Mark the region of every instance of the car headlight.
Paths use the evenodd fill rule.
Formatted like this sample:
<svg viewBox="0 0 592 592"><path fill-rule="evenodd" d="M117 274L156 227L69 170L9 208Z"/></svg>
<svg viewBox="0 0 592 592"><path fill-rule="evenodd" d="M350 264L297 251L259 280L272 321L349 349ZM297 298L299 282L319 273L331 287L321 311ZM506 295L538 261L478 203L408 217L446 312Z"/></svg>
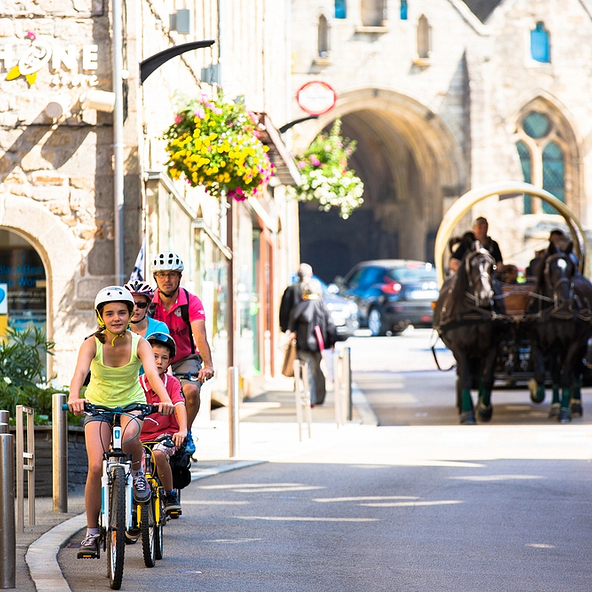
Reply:
<svg viewBox="0 0 592 592"><path fill-rule="evenodd" d="M347 306L347 308L349 312L349 314L353 315L357 315L358 311L358 307L356 303L354 302L349 302Z"/></svg>

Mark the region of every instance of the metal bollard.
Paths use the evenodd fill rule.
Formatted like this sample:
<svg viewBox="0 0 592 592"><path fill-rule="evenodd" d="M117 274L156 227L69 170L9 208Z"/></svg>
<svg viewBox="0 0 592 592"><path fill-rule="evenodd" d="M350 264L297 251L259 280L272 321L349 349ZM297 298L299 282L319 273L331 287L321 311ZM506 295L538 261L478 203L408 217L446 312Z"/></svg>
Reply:
<svg viewBox="0 0 592 592"><path fill-rule="evenodd" d="M0 423L4 423L9 424L9 418L10 416L9 411L5 410L0 410Z"/></svg>
<svg viewBox="0 0 592 592"><path fill-rule="evenodd" d="M58 513L68 513L68 461L67 412L63 410L62 405L66 403L67 398L65 394L56 393L52 397L52 450L53 454L52 467L53 501L53 512Z"/></svg>
<svg viewBox="0 0 592 592"><path fill-rule="evenodd" d="M15 526L14 474L15 452L13 435L2 433L0 437L0 525L0 581L0 588L4 589L15 588L16 543Z"/></svg>
<svg viewBox="0 0 592 592"><path fill-rule="evenodd" d="M9 432L9 425L6 423L0 422L0 434L8 434Z"/></svg>
<svg viewBox="0 0 592 592"><path fill-rule="evenodd" d="M351 347L344 347L343 350L342 375L342 383L345 391L344 398L347 411L347 420L351 422L353 413L352 400L351 377Z"/></svg>
<svg viewBox="0 0 592 592"><path fill-rule="evenodd" d="M28 517L28 523L31 527L35 525L35 447L34 424L34 409L21 405L16 405L16 504L17 508L16 517L16 524L17 532L21 533L24 532L24 474L27 473ZM27 417L26 434L26 452L25 449L24 417L25 413Z"/></svg>
<svg viewBox="0 0 592 592"><path fill-rule="evenodd" d="M237 456L239 452L239 426L240 422L239 407L239 382L238 367L232 366L228 368L228 403L229 425L229 455L231 458Z"/></svg>

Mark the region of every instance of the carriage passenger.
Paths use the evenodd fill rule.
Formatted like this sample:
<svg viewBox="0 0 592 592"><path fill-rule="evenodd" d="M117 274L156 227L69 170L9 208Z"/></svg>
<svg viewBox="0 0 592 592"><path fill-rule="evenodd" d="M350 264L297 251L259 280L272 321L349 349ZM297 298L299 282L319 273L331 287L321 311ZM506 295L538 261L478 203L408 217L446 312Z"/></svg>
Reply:
<svg viewBox="0 0 592 592"><path fill-rule="evenodd" d="M498 274L503 271L503 258L498 243L488 235L488 220L480 215L473 223L473 232L475 239L479 241L484 248L491 254L496 264ZM466 252L470 249L465 240L463 240L458 248L453 253L449 261L449 266L452 271L456 272Z"/></svg>

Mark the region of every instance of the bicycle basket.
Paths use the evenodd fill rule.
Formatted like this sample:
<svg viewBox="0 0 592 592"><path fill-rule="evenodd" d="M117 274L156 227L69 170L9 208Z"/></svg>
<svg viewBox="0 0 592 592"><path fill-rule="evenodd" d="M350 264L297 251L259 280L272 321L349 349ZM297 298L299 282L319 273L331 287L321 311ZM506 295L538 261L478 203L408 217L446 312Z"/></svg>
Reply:
<svg viewBox="0 0 592 592"><path fill-rule="evenodd" d="M183 489L191 483L191 474L190 470L191 462L191 457L187 452L185 446L182 446L175 454L171 456L169 460L173 477L173 487L176 489Z"/></svg>

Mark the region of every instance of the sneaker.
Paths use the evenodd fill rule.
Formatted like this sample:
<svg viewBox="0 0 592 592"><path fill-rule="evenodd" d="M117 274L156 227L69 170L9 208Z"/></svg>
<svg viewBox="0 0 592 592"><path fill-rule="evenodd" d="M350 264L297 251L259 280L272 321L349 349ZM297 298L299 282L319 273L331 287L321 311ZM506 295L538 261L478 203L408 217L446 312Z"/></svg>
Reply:
<svg viewBox="0 0 592 592"><path fill-rule="evenodd" d="M151 491L150 486L143 473L133 477L133 494L134 500L138 503L144 503L150 500L151 495Z"/></svg>
<svg viewBox="0 0 592 592"><path fill-rule="evenodd" d="M94 534L90 535L86 535L86 536L81 543L78 551L77 558L99 558L100 554L99 548L99 544L100 538L99 534Z"/></svg>
<svg viewBox="0 0 592 592"><path fill-rule="evenodd" d="M190 429L187 434L186 441L185 439L186 452L191 456L195 453L196 449L195 443L192 436Z"/></svg>
<svg viewBox="0 0 592 592"><path fill-rule="evenodd" d="M165 499L165 510L168 512L177 511L181 510L181 505L175 492L171 491L171 492L167 493Z"/></svg>

